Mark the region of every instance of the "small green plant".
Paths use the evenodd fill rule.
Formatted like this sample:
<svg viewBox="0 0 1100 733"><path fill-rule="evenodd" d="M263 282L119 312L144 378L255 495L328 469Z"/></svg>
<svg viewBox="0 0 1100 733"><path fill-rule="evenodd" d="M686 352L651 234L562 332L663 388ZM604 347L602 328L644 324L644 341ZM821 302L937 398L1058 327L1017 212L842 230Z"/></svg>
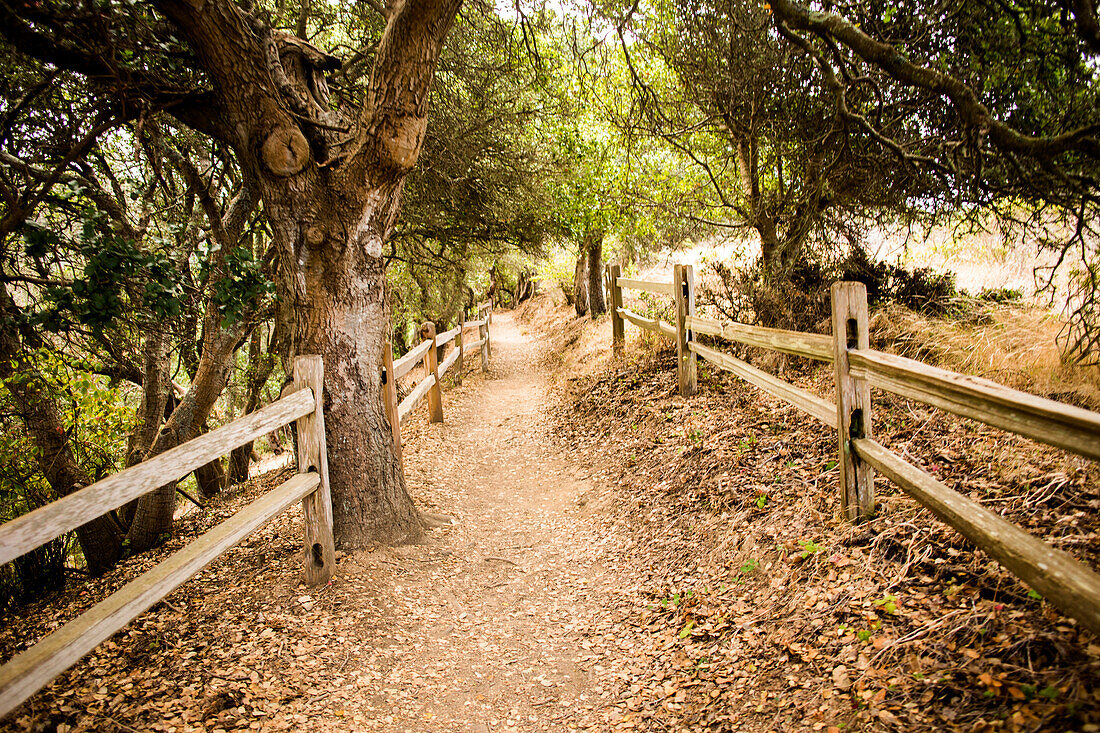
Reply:
<svg viewBox="0 0 1100 733"><path fill-rule="evenodd" d="M1038 692L1038 696L1047 700L1053 701L1055 699L1059 696L1060 692L1058 688L1052 685L1048 685Z"/></svg>
<svg viewBox="0 0 1100 733"><path fill-rule="evenodd" d="M887 593L880 599L873 601L874 605L889 614L893 615L897 613L897 598L894 594Z"/></svg>
<svg viewBox="0 0 1100 733"><path fill-rule="evenodd" d="M1029 589L1027 595L1030 598L1036 600L1043 600L1043 596L1033 589Z"/></svg>
<svg viewBox="0 0 1100 733"><path fill-rule="evenodd" d="M804 559L823 550L823 546L812 540L800 540L798 544L802 547L802 551L800 554L801 558Z"/></svg>
<svg viewBox="0 0 1100 733"><path fill-rule="evenodd" d="M764 509L769 500L768 494L764 493L760 493L755 500L755 504L758 509Z"/></svg>
<svg viewBox="0 0 1100 733"><path fill-rule="evenodd" d="M759 567L759 561L750 558L739 567L739 575L750 575L757 571Z"/></svg>
<svg viewBox="0 0 1100 733"><path fill-rule="evenodd" d="M825 471L830 471L837 467L837 460L829 460L825 465Z"/></svg>

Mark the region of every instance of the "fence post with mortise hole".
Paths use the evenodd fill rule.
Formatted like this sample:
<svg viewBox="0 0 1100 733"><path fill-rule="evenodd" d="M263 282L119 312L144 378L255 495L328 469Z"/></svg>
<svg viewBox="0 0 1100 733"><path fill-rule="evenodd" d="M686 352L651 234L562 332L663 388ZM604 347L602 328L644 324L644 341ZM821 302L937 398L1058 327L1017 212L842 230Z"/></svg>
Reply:
<svg viewBox="0 0 1100 733"><path fill-rule="evenodd" d="M431 340L431 345L424 357L425 376L434 376L435 382L427 393L428 401L430 422L443 422L443 415L441 389L438 372L438 355L436 341L436 329L434 323L426 322L420 326L419 334L422 340Z"/></svg>
<svg viewBox="0 0 1100 733"><path fill-rule="evenodd" d="M874 472L872 467L860 459L851 448L851 440L872 437L870 387L866 380L853 378L849 371L848 351L869 349L868 310L865 284L857 282L835 282L831 289L832 324L835 354L834 360L838 434L838 458L840 498L843 515L850 521L856 521L861 517L870 517L874 512Z"/></svg>
<svg viewBox="0 0 1100 733"><path fill-rule="evenodd" d="M396 379L394 375L392 352L392 343L388 339L383 349L383 370L382 374L384 406L391 429L395 453L400 463L402 460L402 451Z"/></svg>
<svg viewBox="0 0 1100 733"><path fill-rule="evenodd" d="M309 585L325 584L331 579L335 566L332 505L330 493L323 407L324 368L322 359L319 355L295 356L292 367L295 386L302 388L307 387L312 390L316 406L313 412L296 420L298 472L318 472L320 481L318 488L303 499L304 533L304 551L303 580Z"/></svg>
<svg viewBox="0 0 1100 733"><path fill-rule="evenodd" d="M618 283L618 279L620 275L620 266L616 264L606 265L606 275L611 304L612 343L615 356L621 356L623 352L625 339L623 318L619 311L623 306L622 291Z"/></svg>
<svg viewBox="0 0 1100 733"><path fill-rule="evenodd" d="M693 316L695 311L695 298L693 276L693 269L691 265L675 265L672 282L676 309L677 369L680 395L684 398L695 393L697 386L697 365L696 354L687 347L692 336L686 327L685 320L687 316Z"/></svg>

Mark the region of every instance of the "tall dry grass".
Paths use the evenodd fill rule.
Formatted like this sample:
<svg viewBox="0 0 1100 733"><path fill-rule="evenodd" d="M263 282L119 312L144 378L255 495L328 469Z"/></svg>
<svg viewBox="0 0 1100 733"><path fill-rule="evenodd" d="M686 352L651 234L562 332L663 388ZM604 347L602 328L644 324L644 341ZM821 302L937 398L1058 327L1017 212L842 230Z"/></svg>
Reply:
<svg viewBox="0 0 1100 733"><path fill-rule="evenodd" d="M1095 410L1100 409L1100 367L1074 365L1063 358L1056 339L1064 324L1061 319L1042 308L1021 304L999 304L968 302L961 304L959 317L952 318L931 317L896 305L883 307L874 313L870 326L871 337L877 348L960 372L986 378L1014 388Z"/></svg>

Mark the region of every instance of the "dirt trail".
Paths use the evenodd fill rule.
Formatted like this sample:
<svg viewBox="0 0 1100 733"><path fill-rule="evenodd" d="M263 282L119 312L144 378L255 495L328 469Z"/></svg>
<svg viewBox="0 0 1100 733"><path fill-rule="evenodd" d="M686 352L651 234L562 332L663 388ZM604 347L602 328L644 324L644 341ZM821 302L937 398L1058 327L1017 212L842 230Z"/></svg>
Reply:
<svg viewBox="0 0 1100 733"><path fill-rule="evenodd" d="M431 426L421 419L406 427L405 475L418 502L458 518L454 526L433 530L427 545L356 553L343 560L340 572L354 584L364 580L372 586L387 629L367 628L358 642L371 650L360 666L364 674L377 676L372 696L341 695L331 703L357 728L397 731L556 731L598 724L601 687L599 659L584 636L594 628L612 589L621 585L601 563L607 538L599 537L584 495L589 487L552 438L549 419L543 410L548 398L546 376L539 366L542 347L506 312L493 317L491 372L444 392L445 424Z"/></svg>

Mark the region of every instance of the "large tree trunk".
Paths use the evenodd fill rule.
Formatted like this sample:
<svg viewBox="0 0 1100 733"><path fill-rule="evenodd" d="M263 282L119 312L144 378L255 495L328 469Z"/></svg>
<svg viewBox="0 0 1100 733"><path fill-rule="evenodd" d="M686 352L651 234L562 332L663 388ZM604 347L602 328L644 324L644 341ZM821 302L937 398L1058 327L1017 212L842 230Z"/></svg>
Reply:
<svg viewBox="0 0 1100 733"><path fill-rule="evenodd" d="M587 315L589 305L588 288L587 265L587 254L582 246L577 257L574 279L574 291L573 302L577 316L580 317Z"/></svg>
<svg viewBox="0 0 1100 733"><path fill-rule="evenodd" d="M383 247L399 214L402 186L423 145L431 86L440 50L462 0L406 0L386 6L386 27L374 52L373 68L357 120L334 115L323 75L340 63L304 42L272 29L230 0L156 0L157 5L183 33L208 75L215 99L209 127L236 151L242 167L257 178L279 258L278 292L297 320L289 342L289 354L321 354L325 365L325 419L336 542L343 547L416 541L423 529L406 488L383 407L380 360L392 326L384 291Z"/></svg>
<svg viewBox="0 0 1100 733"><path fill-rule="evenodd" d="M304 195L298 204L267 208L278 242L303 242L293 257L282 259L300 264L296 270L284 272L279 284L281 296L294 302L295 322L290 351L295 354L321 354L325 367L325 421L335 534L339 547L363 547L374 543L397 544L418 541L424 531L406 486L382 403L381 360L383 347L388 344L390 314L384 294L384 273L381 252L382 231L388 227L399 202L400 185L389 185L380 196L370 196L362 207L326 205L324 192ZM311 227L326 233L324 240L313 246L305 243L301 232ZM352 233L352 241L330 241L344 232Z"/></svg>
<svg viewBox="0 0 1100 733"><path fill-rule="evenodd" d="M595 317L605 314L607 310L603 288L603 277L602 246L604 238L604 233L602 229L596 229L588 232L585 237L584 248L587 258L587 264L589 312Z"/></svg>

